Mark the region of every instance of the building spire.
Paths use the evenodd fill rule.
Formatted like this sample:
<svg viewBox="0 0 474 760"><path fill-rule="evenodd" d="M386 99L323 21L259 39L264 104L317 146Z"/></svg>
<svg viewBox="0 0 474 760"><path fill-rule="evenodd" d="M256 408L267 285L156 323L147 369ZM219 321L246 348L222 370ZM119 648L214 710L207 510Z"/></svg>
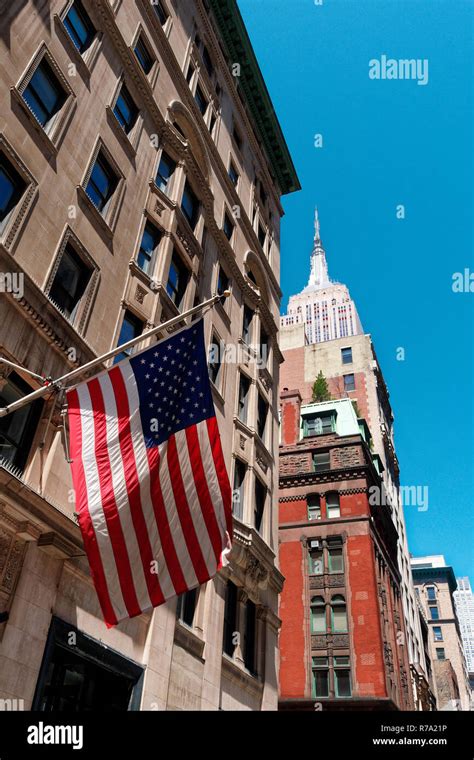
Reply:
<svg viewBox="0 0 474 760"><path fill-rule="evenodd" d="M315 206L314 225L314 229L315 233L314 236L314 242L320 241L320 228L318 212L317 206Z"/></svg>
<svg viewBox="0 0 474 760"><path fill-rule="evenodd" d="M325 287L330 284L325 253L320 236L320 224L317 206L315 206L314 225L314 246L311 254L310 275L308 286L317 289Z"/></svg>

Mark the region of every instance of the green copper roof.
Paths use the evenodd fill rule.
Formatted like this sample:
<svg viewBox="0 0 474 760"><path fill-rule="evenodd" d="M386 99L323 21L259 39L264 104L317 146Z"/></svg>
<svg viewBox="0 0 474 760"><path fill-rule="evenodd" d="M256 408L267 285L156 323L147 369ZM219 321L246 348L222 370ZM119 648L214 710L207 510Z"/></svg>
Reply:
<svg viewBox="0 0 474 760"><path fill-rule="evenodd" d="M218 26L229 64L240 63L240 77L238 82L246 101L250 115L253 119L256 131L269 160L272 170L281 189L282 195L302 189L301 188L289 151L248 35L245 25L235 0L208 0Z"/></svg>

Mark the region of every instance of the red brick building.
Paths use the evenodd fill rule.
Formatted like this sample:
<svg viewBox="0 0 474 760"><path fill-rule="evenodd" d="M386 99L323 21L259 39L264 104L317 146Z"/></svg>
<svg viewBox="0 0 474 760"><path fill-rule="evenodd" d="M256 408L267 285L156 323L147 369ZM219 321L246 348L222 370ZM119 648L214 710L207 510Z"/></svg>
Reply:
<svg viewBox="0 0 474 760"><path fill-rule="evenodd" d="M371 505L370 488L381 487L383 465L379 456L373 453L369 428L363 419L358 419L350 398L302 405L300 391L284 389L281 396L281 422L279 516L280 568L286 579L280 601L280 709L312 710L317 709L413 709L405 628L400 589L401 578L397 563L397 533L388 505Z"/></svg>

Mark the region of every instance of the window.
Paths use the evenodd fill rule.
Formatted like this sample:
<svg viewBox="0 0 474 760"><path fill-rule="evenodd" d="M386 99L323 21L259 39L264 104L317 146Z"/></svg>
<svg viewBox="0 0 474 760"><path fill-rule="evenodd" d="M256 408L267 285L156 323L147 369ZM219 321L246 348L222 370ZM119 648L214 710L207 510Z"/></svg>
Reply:
<svg viewBox="0 0 474 760"><path fill-rule="evenodd" d="M70 713L105 711L115 714L140 709L143 674L143 668L120 654L87 636L70 624L53 617L48 637L33 704L33 710L49 713L58 711ZM71 632L74 636L74 646L70 646Z"/></svg>
<svg viewBox="0 0 474 760"><path fill-rule="evenodd" d="M433 632L434 640L437 641L443 641L443 637L442 630L441 626L433 626Z"/></svg>
<svg viewBox="0 0 474 760"><path fill-rule="evenodd" d="M355 389L355 381L354 374L348 374L343 376L344 378L344 390L347 392L356 390Z"/></svg>
<svg viewBox="0 0 474 760"><path fill-rule="evenodd" d="M335 697L351 697L350 662L348 656L334 656L333 660L334 670L334 677Z"/></svg>
<svg viewBox="0 0 474 760"><path fill-rule="evenodd" d="M197 603L198 589L194 588L178 596L177 609L176 615L179 620L192 628Z"/></svg>
<svg viewBox="0 0 474 760"><path fill-rule="evenodd" d="M241 374L240 379L239 388L238 411L238 418L244 423L248 422L247 421L248 401L250 388L250 381L245 375Z"/></svg>
<svg viewBox="0 0 474 760"><path fill-rule="evenodd" d="M112 197L118 184L119 179L102 152L103 151L99 151L90 176L86 189L86 193L99 212L105 215Z"/></svg>
<svg viewBox="0 0 474 760"><path fill-rule="evenodd" d="M260 359L263 366L266 366L269 355L270 345L270 340L268 335L261 326L260 335L260 342L261 352Z"/></svg>
<svg viewBox="0 0 474 760"><path fill-rule="evenodd" d="M336 548L332 547L328 549L328 568L330 573L344 573L343 552L342 548Z"/></svg>
<svg viewBox="0 0 474 760"><path fill-rule="evenodd" d="M92 273L90 269L71 246L67 244L63 253L53 281L49 291L49 296L60 309L71 319L73 319Z"/></svg>
<svg viewBox="0 0 474 760"><path fill-rule="evenodd" d="M348 631L347 618L347 609L344 597L341 595L334 595L331 601L331 630L335 633L344 633Z"/></svg>
<svg viewBox="0 0 474 760"><path fill-rule="evenodd" d="M231 181L235 188L236 186L237 188L239 178L239 174L233 162L231 160L229 167L228 174Z"/></svg>
<svg viewBox="0 0 474 760"><path fill-rule="evenodd" d="M323 413L318 415L314 414L303 417L303 433L304 437L324 434L325 435L334 431L334 415L331 413Z"/></svg>
<svg viewBox="0 0 474 760"><path fill-rule="evenodd" d="M220 385L220 377L222 368L221 355L221 346L219 340L214 333L209 352L209 375L211 380L218 389Z"/></svg>
<svg viewBox="0 0 474 760"><path fill-rule="evenodd" d="M243 316L242 341L248 345L251 341L252 335L252 330L253 310L246 305L244 305Z"/></svg>
<svg viewBox="0 0 474 760"><path fill-rule="evenodd" d="M218 278L217 283L217 294L221 294L230 289L230 282L229 278L221 266L219 266Z"/></svg>
<svg viewBox="0 0 474 760"><path fill-rule="evenodd" d="M22 470L26 462L41 413L44 401L38 400L23 407L15 412L0 419L0 459L4 460ZM12 372L3 386L0 390L0 406L4 407L18 400L27 394L32 392L32 388L16 373Z"/></svg>
<svg viewBox="0 0 474 760"><path fill-rule="evenodd" d="M444 660L446 659L445 654L445 650L444 648L436 647L436 652L437 660Z"/></svg>
<svg viewBox="0 0 474 760"><path fill-rule="evenodd" d="M233 494L233 513L238 519L242 520L243 516L244 502L244 490L247 467L241 460L237 459L235 460Z"/></svg>
<svg viewBox="0 0 474 760"><path fill-rule="evenodd" d="M214 70L213 64L208 50L206 46L204 45L202 49L202 59L205 67L209 76L212 77Z"/></svg>
<svg viewBox="0 0 474 760"><path fill-rule="evenodd" d="M117 343L118 346L140 335L143 330L143 322L130 311L126 310L124 316L120 333ZM133 351L135 347L126 349L115 357L113 361L114 364L129 356Z"/></svg>
<svg viewBox="0 0 474 760"><path fill-rule="evenodd" d="M114 107L113 111L120 125L126 134L129 134L136 122L138 115L138 109L124 83L121 88Z"/></svg>
<svg viewBox="0 0 474 760"><path fill-rule="evenodd" d="M325 452L317 453L313 455L313 468L314 472L319 472L324 471L330 469L330 456L329 451Z"/></svg>
<svg viewBox="0 0 474 760"><path fill-rule="evenodd" d="M266 497L266 488L256 476L255 481L255 495L254 518L254 525L257 531L260 533L262 528L263 519Z"/></svg>
<svg viewBox="0 0 474 760"><path fill-rule="evenodd" d="M316 548L312 548L309 555L309 566L310 574L315 575L324 575L324 561L323 550Z"/></svg>
<svg viewBox="0 0 474 760"><path fill-rule="evenodd" d="M268 405L264 398L258 393L257 416L257 431L258 435L262 441L265 441L265 435L266 425L268 413Z"/></svg>
<svg viewBox="0 0 474 760"><path fill-rule="evenodd" d="M201 88L198 83L196 90L194 98L200 112L204 116L207 110L208 106L208 102Z"/></svg>
<svg viewBox="0 0 474 760"><path fill-rule="evenodd" d="M75 46L82 55L89 47L95 35L96 31L90 18L84 8L81 0L74 0L68 12L64 18L63 23Z"/></svg>
<svg viewBox="0 0 474 760"><path fill-rule="evenodd" d="M163 4L162 0L151 0L152 7L153 7L156 14L161 25L164 26L168 18L168 14Z"/></svg>
<svg viewBox="0 0 474 760"><path fill-rule="evenodd" d="M264 245L265 247L266 236L266 232L262 225L259 222L258 227L258 238L259 242L263 249Z"/></svg>
<svg viewBox="0 0 474 760"><path fill-rule="evenodd" d="M237 587L229 580L226 587L224 614L223 645L223 651L232 658L236 643L237 606Z"/></svg>
<svg viewBox="0 0 474 760"><path fill-rule="evenodd" d="M229 241L233 238L232 237L234 230L234 225L226 211L224 215L223 230L226 237Z"/></svg>
<svg viewBox="0 0 474 760"><path fill-rule="evenodd" d="M348 347L341 349L341 353L342 363L344 364L348 364L352 363L353 360L352 355L352 348Z"/></svg>
<svg viewBox="0 0 474 760"><path fill-rule="evenodd" d="M429 601L436 601L436 590L434 586L428 586L426 589L427 593L427 597Z"/></svg>
<svg viewBox="0 0 474 760"><path fill-rule="evenodd" d="M43 58L36 69L28 85L25 89L22 96L29 108L46 132L52 124L53 117L60 111L66 100L67 94L58 80L46 58Z"/></svg>
<svg viewBox="0 0 474 760"><path fill-rule="evenodd" d="M196 225L199 213L199 201L187 180L186 181L181 204L181 208L192 229L194 230Z"/></svg>
<svg viewBox="0 0 474 760"><path fill-rule="evenodd" d="M8 160L3 153L0 156L0 232L7 223L10 213L18 203L22 196L26 188L26 183L20 176Z"/></svg>
<svg viewBox="0 0 474 760"><path fill-rule="evenodd" d="M176 163L167 153L163 151L161 157L157 173L155 183L159 189L166 194L170 196L170 191L171 179L176 168Z"/></svg>
<svg viewBox="0 0 474 760"><path fill-rule="evenodd" d="M429 608L430 615L430 619L435 620L439 620L439 610L437 605L429 605L428 610Z"/></svg>
<svg viewBox="0 0 474 760"><path fill-rule="evenodd" d="M186 80L188 84L189 85L193 76L195 69L191 62L190 61L188 68L186 76Z"/></svg>
<svg viewBox="0 0 474 760"><path fill-rule="evenodd" d="M326 633L327 626L326 625L326 605L322 596L316 596L311 599L311 604L310 608L311 612L311 633Z"/></svg>
<svg viewBox="0 0 474 760"><path fill-rule="evenodd" d="M142 37L139 37L136 43L134 50L135 55L139 63L145 74L147 74L151 71L153 64L153 60L144 41L143 41Z"/></svg>
<svg viewBox="0 0 474 760"><path fill-rule="evenodd" d="M138 253L137 263L141 270L146 273L150 273L155 252L161 240L162 234L155 226L148 222L147 222L143 233Z"/></svg>
<svg viewBox="0 0 474 760"><path fill-rule="evenodd" d="M334 492L326 493L326 513L328 519L336 518L340 517L340 501L338 493Z"/></svg>
<svg viewBox="0 0 474 760"><path fill-rule="evenodd" d="M248 600L245 609L245 623L243 647L243 657L245 666L251 673L255 674L256 670L256 626L257 622L256 613L256 605L250 600Z"/></svg>
<svg viewBox="0 0 474 760"><path fill-rule="evenodd" d="M307 496L307 500L308 520L317 520L321 519L321 511L320 498L318 494L312 494Z"/></svg>
<svg viewBox="0 0 474 760"><path fill-rule="evenodd" d="M233 127L232 136L236 145L240 152L242 148L243 143L241 135L235 123L234 122Z"/></svg>
<svg viewBox="0 0 474 760"><path fill-rule="evenodd" d="M328 657L312 657L313 693L313 697L329 697L329 680Z"/></svg>
<svg viewBox="0 0 474 760"><path fill-rule="evenodd" d="M174 250L169 272L167 284L167 292L169 296L178 309L179 309L182 303L189 279L189 272L181 258Z"/></svg>

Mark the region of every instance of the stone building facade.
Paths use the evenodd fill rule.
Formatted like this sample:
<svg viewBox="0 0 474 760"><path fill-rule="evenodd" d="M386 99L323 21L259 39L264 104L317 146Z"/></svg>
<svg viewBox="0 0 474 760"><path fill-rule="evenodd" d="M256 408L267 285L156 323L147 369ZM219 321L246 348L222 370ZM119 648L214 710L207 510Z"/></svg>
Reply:
<svg viewBox="0 0 474 760"><path fill-rule="evenodd" d="M454 594L457 587L456 580L452 567L447 565L442 554L423 557L412 557L411 566L416 592L428 622L429 630L429 644L438 710L468 710L472 709L469 676L463 648L460 626L455 607Z"/></svg>
<svg viewBox="0 0 474 760"><path fill-rule="evenodd" d="M280 561L285 580L280 606L282 625L280 640L280 709L323 709L340 710L413 709L413 704L401 593L401 578L397 563L397 537L388 506L373 506L370 502L370 489L381 484L380 459L371 450L370 432L364 420L358 419L349 398L302 405L298 390L284 390L281 395L280 496L279 516Z"/></svg>
<svg viewBox="0 0 474 760"><path fill-rule="evenodd" d="M398 565L401 575L401 590L414 698L417 709L429 709L433 696L427 701L423 695L430 692L428 667L425 659L422 632L410 570L408 545L399 476L399 464L395 448L393 425L394 419L389 394L370 334L362 333L361 328L343 337L334 338L321 336L319 342L309 342L305 323L288 324L282 319L280 333L280 347L285 358L281 371L281 388L298 388L304 404L312 400L312 386L320 370L326 379L330 395L335 399L348 398L356 402L358 411L369 427L374 451L380 458L382 484L379 501L387 503L398 537ZM320 245L312 252L312 258L321 257ZM347 304L353 303L347 293ZM415 502L410 508L418 508ZM312 262L312 271L316 268Z"/></svg>
<svg viewBox="0 0 474 760"><path fill-rule="evenodd" d="M277 484L279 348L276 341L281 293L279 285L280 196L300 186L235 0L53 0L47 3L13 0L1 14L0 206L0 355L19 366L1 365L0 398L2 406L42 385L44 377L57 377L227 288L232 296L204 317L207 344L237 348L233 362L213 358L210 368L217 416L230 479L236 483L234 545L229 567L200 589L107 631L104 625L81 542L65 448L61 399L53 394L0 421L0 696L42 709L277 709L277 672L278 596L284 580L277 567Z"/></svg>

